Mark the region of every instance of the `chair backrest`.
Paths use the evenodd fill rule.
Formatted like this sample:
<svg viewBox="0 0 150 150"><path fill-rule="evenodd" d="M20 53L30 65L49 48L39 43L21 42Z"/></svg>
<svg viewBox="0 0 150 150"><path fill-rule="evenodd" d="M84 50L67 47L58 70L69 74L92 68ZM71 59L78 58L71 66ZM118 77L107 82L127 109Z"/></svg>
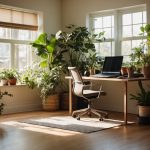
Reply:
<svg viewBox="0 0 150 150"><path fill-rule="evenodd" d="M84 96L83 95L83 82L82 77L80 73L76 67L68 67L69 70L73 79L73 90L74 94L80 97Z"/></svg>

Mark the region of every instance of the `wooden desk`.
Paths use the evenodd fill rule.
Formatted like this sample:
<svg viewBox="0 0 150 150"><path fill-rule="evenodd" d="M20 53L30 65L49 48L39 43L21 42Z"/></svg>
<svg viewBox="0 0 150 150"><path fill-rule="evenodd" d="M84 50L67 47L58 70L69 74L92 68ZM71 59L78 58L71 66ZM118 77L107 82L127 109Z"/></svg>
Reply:
<svg viewBox="0 0 150 150"><path fill-rule="evenodd" d="M112 78L104 78L88 77L83 77L85 76L81 77L86 80L90 80L105 81L109 81L122 82L124 85L124 99L123 97L124 103L124 112L123 110L124 114L124 124L127 125L127 114L128 114L127 110L128 108L127 109L128 104L127 106L128 93L127 88L128 90L128 82L139 81L141 80L142 81L150 80L150 78L142 78L144 77L136 78L126 78L122 79ZM69 80L69 113L71 116L72 112L72 78L73 77L69 76L64 77Z"/></svg>

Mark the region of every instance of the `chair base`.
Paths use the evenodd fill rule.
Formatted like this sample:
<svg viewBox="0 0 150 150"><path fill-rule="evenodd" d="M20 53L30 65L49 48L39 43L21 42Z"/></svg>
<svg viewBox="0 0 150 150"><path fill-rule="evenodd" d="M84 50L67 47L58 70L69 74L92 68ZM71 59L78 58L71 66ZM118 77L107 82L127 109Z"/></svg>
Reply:
<svg viewBox="0 0 150 150"><path fill-rule="evenodd" d="M108 118L108 113L104 111L98 110L91 108L86 108L84 109L78 110L73 112L72 115L72 117L77 118L77 120L80 120L80 117L84 115L88 114L88 115L90 118L92 114L94 114L99 117L99 120L102 121L103 121L104 118Z"/></svg>

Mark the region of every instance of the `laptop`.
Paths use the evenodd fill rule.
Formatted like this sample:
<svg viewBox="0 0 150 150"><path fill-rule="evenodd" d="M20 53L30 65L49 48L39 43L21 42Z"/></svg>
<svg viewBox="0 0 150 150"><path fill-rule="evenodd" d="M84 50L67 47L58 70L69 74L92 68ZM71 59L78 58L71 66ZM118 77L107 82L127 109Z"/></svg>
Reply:
<svg viewBox="0 0 150 150"><path fill-rule="evenodd" d="M90 75L93 77L100 77L98 78L102 77L100 78L105 77L105 78L108 77L106 78L116 77L120 76L120 72L123 60L123 56L111 56L109 57L105 57L104 63L103 65L102 72L94 75Z"/></svg>

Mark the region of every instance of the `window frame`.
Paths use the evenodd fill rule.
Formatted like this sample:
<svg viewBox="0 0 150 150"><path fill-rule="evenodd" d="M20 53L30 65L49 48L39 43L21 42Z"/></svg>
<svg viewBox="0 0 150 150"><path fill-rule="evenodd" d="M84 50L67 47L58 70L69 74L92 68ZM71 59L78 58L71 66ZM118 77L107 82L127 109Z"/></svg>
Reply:
<svg viewBox="0 0 150 150"><path fill-rule="evenodd" d="M15 47L16 44L31 45L29 44L33 41L31 40L22 40L12 39L6 38L8 39L2 38L0 38L0 42L3 43L9 43L10 45L10 61L9 68L14 68L19 69L18 66L19 66L19 62L15 59L17 54ZM39 11L37 11L26 9L15 7L10 6L6 5L4 5L0 4L0 8L8 9L12 9L24 12L34 13L37 14L38 24L37 37L43 30L43 13ZM28 64L33 64L31 63L37 60L37 57L35 57L32 51L31 53L27 59L28 60L30 61L26 63ZM12 34L12 30L11 29L11 34ZM12 29L14 28L10 28Z"/></svg>
<svg viewBox="0 0 150 150"><path fill-rule="evenodd" d="M130 7L121 8L113 10L105 10L100 12L90 13L88 17L88 21L89 19L87 26L90 32L92 31L93 26L92 22L93 22L94 17L101 17L110 15L114 15L114 38L113 40L109 39L106 39L106 43L108 41L114 41L115 45L114 43L114 52L112 56L114 56L121 55L122 53L122 41L125 40L143 40L146 38L143 36L139 36L129 37L123 38L122 33L123 30L122 25L122 15L125 14L143 11L146 11L147 14L146 8L146 4L141 4L143 5L138 5Z"/></svg>

